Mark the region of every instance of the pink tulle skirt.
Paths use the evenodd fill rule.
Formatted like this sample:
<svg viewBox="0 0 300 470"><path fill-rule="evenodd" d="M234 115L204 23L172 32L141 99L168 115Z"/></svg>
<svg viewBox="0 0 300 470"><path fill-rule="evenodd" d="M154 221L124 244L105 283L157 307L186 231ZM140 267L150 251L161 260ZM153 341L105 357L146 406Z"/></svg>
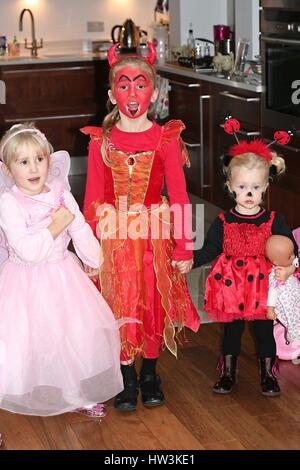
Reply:
<svg viewBox="0 0 300 470"><path fill-rule="evenodd" d="M19 413L43 416L56 415L95 403L105 401L113 397L123 389L123 383L120 371L120 343L118 326L110 309L95 287L72 256L69 255L63 259L40 264L33 266L28 266L8 261L3 265L0 282L0 408Z"/></svg>

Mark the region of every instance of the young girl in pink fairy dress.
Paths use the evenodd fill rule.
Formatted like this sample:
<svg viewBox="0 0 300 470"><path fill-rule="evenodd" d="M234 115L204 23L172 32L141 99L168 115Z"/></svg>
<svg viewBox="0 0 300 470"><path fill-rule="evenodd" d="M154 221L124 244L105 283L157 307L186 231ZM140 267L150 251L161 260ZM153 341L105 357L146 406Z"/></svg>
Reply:
<svg viewBox="0 0 300 470"><path fill-rule="evenodd" d="M52 148L44 135L32 125L14 125L3 137L0 148L1 165L0 226L3 232L6 246L2 243L2 250L7 248L8 256L1 266L0 287L0 408L22 414L46 416L59 414L77 409L86 410L91 415L103 415L103 408L96 403L110 399L123 389L119 360L120 349L118 326L110 309L92 282L84 272L75 256L67 250L71 238L78 255L91 271L99 266L100 253L98 244L68 188L67 175L69 160L67 152L52 153Z"/></svg>
<svg viewBox="0 0 300 470"><path fill-rule="evenodd" d="M153 65L156 59L154 46L150 42L148 57L133 55L118 55L117 44L110 49L108 57L111 68L109 97L113 109L104 120L102 128L84 128L83 132L90 135L87 182L85 198L85 213L87 220L96 231L102 246L104 261L100 269L101 292L111 308L116 318L125 321L120 329L121 343L121 368L124 380L124 391L117 395L114 408L123 411L136 410L138 393L140 389L143 406L151 408L164 404L164 396L156 370L161 346L166 346L176 357L177 353L176 337L185 326L196 332L199 326L199 316L190 298L184 274L191 270L193 259L193 245L191 239L191 208L186 189L183 165L188 160L180 136L184 126L181 121L171 121L160 127L151 116L151 106L157 98L156 77ZM138 355L143 357L139 380L133 362ZM165 179L170 204L161 195ZM170 217L170 209L178 209L173 223Z"/></svg>

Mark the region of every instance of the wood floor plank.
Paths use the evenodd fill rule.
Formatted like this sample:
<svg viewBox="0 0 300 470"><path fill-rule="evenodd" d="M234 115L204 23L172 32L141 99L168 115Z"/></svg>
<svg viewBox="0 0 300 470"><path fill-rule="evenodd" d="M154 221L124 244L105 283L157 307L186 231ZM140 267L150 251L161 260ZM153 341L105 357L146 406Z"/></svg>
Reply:
<svg viewBox="0 0 300 470"><path fill-rule="evenodd" d="M139 410L139 415L141 420L144 424L160 441L164 449L183 450L197 450L204 449L196 438L177 418L166 405L155 409L145 409Z"/></svg>

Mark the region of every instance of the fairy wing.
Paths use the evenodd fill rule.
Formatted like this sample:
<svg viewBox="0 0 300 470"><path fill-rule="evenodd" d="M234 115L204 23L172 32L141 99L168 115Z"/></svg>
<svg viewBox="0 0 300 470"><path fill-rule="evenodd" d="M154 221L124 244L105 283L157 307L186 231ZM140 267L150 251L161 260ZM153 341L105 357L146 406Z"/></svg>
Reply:
<svg viewBox="0 0 300 470"><path fill-rule="evenodd" d="M61 183L63 188L70 191L68 176L70 168L70 156L68 152L63 150L52 153L50 157L50 163L48 177L47 182L52 183L56 182ZM14 184L14 180L3 172L3 163L4 162L0 161L0 195L5 191L9 190ZM6 243L6 239L4 233L0 227L0 266L7 260L8 256L8 249Z"/></svg>
<svg viewBox="0 0 300 470"><path fill-rule="evenodd" d="M50 164L48 177L47 182L51 183L57 180L61 183L65 189L70 190L70 186L68 178L69 173L70 169L70 157L69 152L62 150L55 152L51 154L50 159Z"/></svg>
<svg viewBox="0 0 300 470"><path fill-rule="evenodd" d="M4 162L0 161L0 195L5 191L13 186L14 183L13 179L8 176L5 175L3 171L3 163ZM0 266L7 260L8 256L8 249L6 243L6 239L4 233L0 227Z"/></svg>

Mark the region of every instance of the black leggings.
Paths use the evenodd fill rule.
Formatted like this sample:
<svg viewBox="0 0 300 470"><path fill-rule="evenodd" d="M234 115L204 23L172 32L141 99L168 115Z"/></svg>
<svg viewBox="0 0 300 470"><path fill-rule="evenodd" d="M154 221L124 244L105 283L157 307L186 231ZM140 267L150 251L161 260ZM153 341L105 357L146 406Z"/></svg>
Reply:
<svg viewBox="0 0 300 470"><path fill-rule="evenodd" d="M273 333L273 320L252 320L253 331L256 339L258 357L262 358L269 357L276 357L276 345ZM245 326L244 320L238 320L228 323L224 323L223 352L224 355L228 355L239 356L241 349L241 339Z"/></svg>

